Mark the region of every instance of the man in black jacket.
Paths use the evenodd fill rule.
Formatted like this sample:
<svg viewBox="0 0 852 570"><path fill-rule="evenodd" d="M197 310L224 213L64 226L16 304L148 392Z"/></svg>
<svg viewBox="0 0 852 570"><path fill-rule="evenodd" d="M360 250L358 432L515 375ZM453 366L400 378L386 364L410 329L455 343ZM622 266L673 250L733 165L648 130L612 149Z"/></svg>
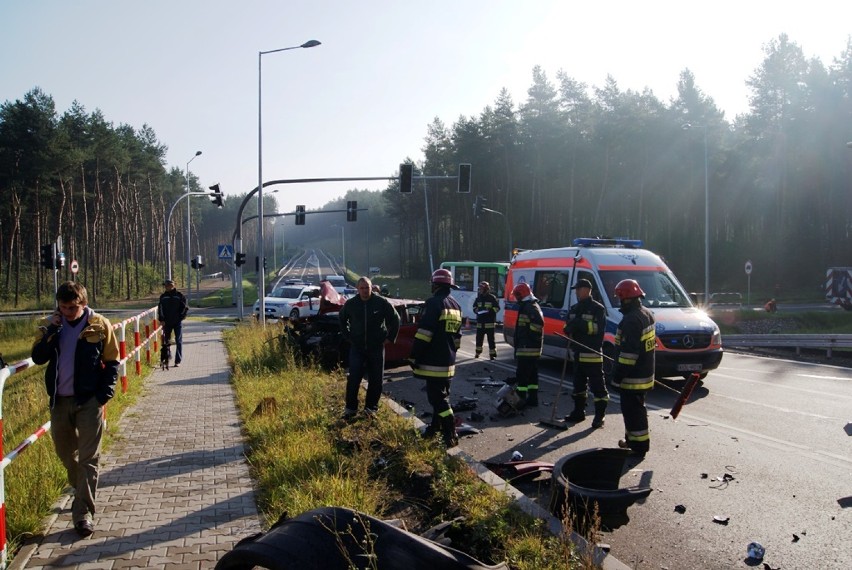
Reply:
<svg viewBox="0 0 852 570"><path fill-rule="evenodd" d="M621 303L622 320L617 329L615 341L618 353L614 366L614 383L620 387L621 407L625 425L625 439L618 442L619 447L629 449L633 455L644 456L649 450L650 438L647 411L645 404L645 395L653 388L655 372L655 320L651 312L644 308L641 303L644 293L636 280L626 279L616 284L615 291Z"/></svg>
<svg viewBox="0 0 852 570"><path fill-rule="evenodd" d="M82 537L88 537L94 532L93 517L96 511L95 498L98 480L99 458L104 427L103 418L104 406L114 395L120 357L119 344L109 320L88 308L87 290L79 283L70 281L61 284L56 291L57 309L40 328L32 348L31 357L36 364L47 364L45 384L49 399L51 422L51 434L56 452L65 468L69 484L75 489L71 512L75 530Z"/></svg>
<svg viewBox="0 0 852 570"><path fill-rule="evenodd" d="M489 348L489 355L491 360L496 360L497 354L495 336L496 316L500 309L498 301L496 297L491 291L490 285L487 281L483 281L479 284L478 291L478 295L474 301L473 308L476 319L475 359L479 357L483 351L483 345L485 337L487 337Z"/></svg>
<svg viewBox="0 0 852 570"><path fill-rule="evenodd" d="M584 420L587 401L587 392L590 388L594 398L595 415L592 424L593 429L603 427L605 413L609 399L604 380L602 346L606 323L606 309L591 297L592 283L586 279L579 279L573 288L576 292L577 302L571 306L563 329L570 339L569 347L573 352L574 371L573 380L573 391L574 409L564 420L578 423Z"/></svg>
<svg viewBox="0 0 852 570"><path fill-rule="evenodd" d="M158 311L158 318L162 324L162 335L163 345L168 344L173 331L174 333L176 349L174 367L178 367L182 360L182 321L186 318L188 311L188 306L186 297L176 289L174 281L167 278L163 283L165 290L159 298Z"/></svg>
<svg viewBox="0 0 852 570"><path fill-rule="evenodd" d="M377 412L382 391L385 356L385 345L395 342L399 329L399 316L388 300L377 294L373 294L371 279L362 276L357 283L358 295L347 300L339 313L342 335L349 343L349 370L346 389L344 419L352 419L358 412L358 392L363 376L367 376L367 389L364 412L368 415L373 415Z"/></svg>
<svg viewBox="0 0 852 570"><path fill-rule="evenodd" d="M448 270L442 268L434 271L431 278L431 287L433 295L427 300L412 347L411 360L414 377L425 380L428 401L433 408L431 425L425 429L424 436L433 437L440 433L446 448L454 447L458 442L455 426L455 418L450 402L450 384L455 372L456 355L461 343L462 312L459 304L451 294L451 289L458 289L453 277Z"/></svg>

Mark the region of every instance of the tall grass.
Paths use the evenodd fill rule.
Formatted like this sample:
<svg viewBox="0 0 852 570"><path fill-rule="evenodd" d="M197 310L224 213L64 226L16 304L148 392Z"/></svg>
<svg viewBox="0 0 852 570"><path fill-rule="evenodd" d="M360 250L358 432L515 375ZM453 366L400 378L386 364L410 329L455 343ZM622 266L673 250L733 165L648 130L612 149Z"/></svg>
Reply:
<svg viewBox="0 0 852 570"><path fill-rule="evenodd" d="M509 497L486 485L461 461L448 456L438 442L421 439L411 423L383 407L376 420L363 419L350 424L337 419L343 412L344 374L340 371L325 373L311 365L297 362L279 327L244 324L224 332L233 372L232 378L249 447L248 459L259 490L259 508L268 525L276 521L284 512L292 516L323 506L343 506L381 518L404 516L411 531L424 530L440 522L464 516L464 521L454 525L453 537L472 555L488 563L506 560L518 570L541 570L589 567L565 540L548 534L542 522L518 510ZM417 481L428 481L428 489L419 488Z"/></svg>

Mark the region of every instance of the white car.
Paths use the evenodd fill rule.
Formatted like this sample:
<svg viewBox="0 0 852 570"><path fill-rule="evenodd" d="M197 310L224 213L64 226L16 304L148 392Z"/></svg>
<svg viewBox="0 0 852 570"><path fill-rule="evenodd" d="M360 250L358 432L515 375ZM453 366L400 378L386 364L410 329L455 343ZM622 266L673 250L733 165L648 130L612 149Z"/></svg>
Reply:
<svg viewBox="0 0 852 570"><path fill-rule="evenodd" d="M283 285L275 288L269 295L264 298L266 318L289 318L293 319L316 315L319 309L321 293L320 287L311 285ZM255 301L253 309L256 318L259 314L259 301Z"/></svg>

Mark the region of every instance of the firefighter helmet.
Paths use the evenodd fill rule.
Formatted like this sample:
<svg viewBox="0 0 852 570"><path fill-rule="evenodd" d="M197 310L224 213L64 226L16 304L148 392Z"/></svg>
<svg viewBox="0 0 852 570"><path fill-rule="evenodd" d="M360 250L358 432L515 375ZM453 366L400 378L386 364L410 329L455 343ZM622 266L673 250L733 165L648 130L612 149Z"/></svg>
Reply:
<svg viewBox="0 0 852 570"><path fill-rule="evenodd" d="M615 288L615 295L622 301L637 298L643 298L645 295L643 291L636 280L630 279L624 279L617 284Z"/></svg>
<svg viewBox="0 0 852 570"><path fill-rule="evenodd" d="M490 290L490 284L486 281L481 281L479 284L479 288L483 288L486 292Z"/></svg>
<svg viewBox="0 0 852 570"><path fill-rule="evenodd" d="M454 289L458 289L458 286L454 282L453 276L449 270L441 268L443 269L438 269L433 272L431 278L431 283L434 285L448 286Z"/></svg>
<svg viewBox="0 0 852 570"><path fill-rule="evenodd" d="M531 295L532 293L530 288L528 284L523 282L515 286L511 294L519 301Z"/></svg>

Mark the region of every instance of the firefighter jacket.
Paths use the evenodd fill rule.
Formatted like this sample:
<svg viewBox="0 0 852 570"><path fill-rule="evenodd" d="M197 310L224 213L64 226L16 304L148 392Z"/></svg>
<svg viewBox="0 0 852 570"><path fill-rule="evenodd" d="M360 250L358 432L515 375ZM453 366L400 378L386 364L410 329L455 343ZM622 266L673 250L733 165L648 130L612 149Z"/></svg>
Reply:
<svg viewBox="0 0 852 570"><path fill-rule="evenodd" d="M473 310L476 317L477 325L483 324L493 324L496 320L496 316L500 309L496 296L489 292L477 296L473 305Z"/></svg>
<svg viewBox="0 0 852 570"><path fill-rule="evenodd" d="M172 327L178 325L186 318L188 311L188 306L186 297L176 289L172 289L161 294L159 300L157 312L158 318L161 322Z"/></svg>
<svg viewBox="0 0 852 570"><path fill-rule="evenodd" d="M113 397L118 374L119 359L119 344L109 320L87 308L88 320L81 332L76 344L74 360L74 393L77 404L81 405L94 396L100 405L104 405ZM51 408L54 406L58 380L57 364L59 357L59 333L61 326L54 325L48 318L39 329L30 355L36 364L48 364L45 374L45 384Z"/></svg>
<svg viewBox="0 0 852 570"><path fill-rule="evenodd" d="M373 293L365 302L357 294L346 301L339 313L342 336L356 348L368 350L381 348L385 340L395 342L399 329L400 319L395 309L387 299Z"/></svg>
<svg viewBox="0 0 852 570"><path fill-rule="evenodd" d="M433 296L427 299L418 330L415 335L411 354L414 377L426 379L446 379L454 377L456 353L460 346L461 338L462 313L459 303L451 296L449 287L440 287Z"/></svg>
<svg viewBox="0 0 852 570"><path fill-rule="evenodd" d="M603 363L603 357L597 353L601 352L606 323L606 309L591 297L587 297L570 307L563 331L578 343L569 342L569 348L574 352L576 360L581 363Z"/></svg>
<svg viewBox="0 0 852 570"><path fill-rule="evenodd" d="M542 311L536 299L530 296L520 301L518 309L518 317L514 335L515 351L515 358L532 357L537 358L541 356L543 347L543 333L544 323Z"/></svg>
<svg viewBox="0 0 852 570"><path fill-rule="evenodd" d="M649 390L653 388L655 369L655 347L656 343L655 328L655 320L651 312L642 306L638 299L620 308L623 318L617 329L615 340L617 351L617 356L614 369L614 380L624 390Z"/></svg>

